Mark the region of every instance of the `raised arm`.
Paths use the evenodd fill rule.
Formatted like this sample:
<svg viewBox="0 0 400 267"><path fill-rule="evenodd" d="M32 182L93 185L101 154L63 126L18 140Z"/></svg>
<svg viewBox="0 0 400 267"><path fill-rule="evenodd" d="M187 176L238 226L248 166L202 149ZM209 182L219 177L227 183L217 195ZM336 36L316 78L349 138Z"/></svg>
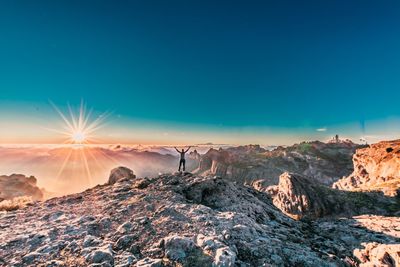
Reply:
<svg viewBox="0 0 400 267"><path fill-rule="evenodd" d="M190 145L187 150L186 149L185 153L189 151L191 147Z"/></svg>
<svg viewBox="0 0 400 267"><path fill-rule="evenodd" d="M177 152L180 153L182 153L175 147L174 147Z"/></svg>

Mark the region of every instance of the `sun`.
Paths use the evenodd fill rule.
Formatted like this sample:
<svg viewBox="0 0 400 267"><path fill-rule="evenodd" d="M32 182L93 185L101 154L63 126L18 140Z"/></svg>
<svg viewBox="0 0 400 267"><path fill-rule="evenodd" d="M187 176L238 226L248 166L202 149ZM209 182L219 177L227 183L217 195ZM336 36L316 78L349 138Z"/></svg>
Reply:
<svg viewBox="0 0 400 267"><path fill-rule="evenodd" d="M86 136L85 138L85 133L81 132L82 131L72 132L72 137L71 137L74 142L78 144L81 144L85 142Z"/></svg>
<svg viewBox="0 0 400 267"><path fill-rule="evenodd" d="M83 145L92 143L96 143L95 136L94 136L97 130L104 126L104 119L110 114L104 113L100 115L96 118L92 120L92 109L88 113L86 107L86 106L82 101L80 106L76 113L70 105L68 105L68 109L69 113L65 114L55 105L51 102L54 108L60 116L63 122L60 128L63 129L49 129L65 136L66 138L64 142L65 143L73 145L76 144Z"/></svg>
<svg viewBox="0 0 400 267"><path fill-rule="evenodd" d="M93 186L92 179L92 171L94 166L92 165L91 161L96 163L98 167L102 167L98 159L102 157L115 162L116 164L121 165L120 163L111 156L107 154L100 149L96 149L91 145L98 144L104 144L104 141L98 139L98 130L106 125L105 121L111 113L107 112L101 114L97 113L92 110L87 111L86 105L82 101L79 107L74 109L68 104L68 109L66 113L63 113L55 104L50 101L50 103L61 118L61 123L57 123L57 129L45 128L63 136L62 149L58 150L57 155L65 156L59 169L54 179L58 182L66 170L71 170L81 177L86 177L87 179L88 185Z"/></svg>

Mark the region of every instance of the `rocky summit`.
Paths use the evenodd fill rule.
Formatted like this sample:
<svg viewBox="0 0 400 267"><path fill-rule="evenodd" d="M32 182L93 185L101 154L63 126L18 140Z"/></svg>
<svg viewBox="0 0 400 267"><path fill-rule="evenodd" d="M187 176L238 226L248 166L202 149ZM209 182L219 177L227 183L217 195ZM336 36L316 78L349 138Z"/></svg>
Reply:
<svg viewBox="0 0 400 267"><path fill-rule="evenodd" d="M108 183L94 187L81 193L33 203L25 208L0 214L0 266L138 266L145 267L168 266L354 266L395 266L399 264L400 242L400 218L380 215L363 215L344 218L327 217L313 220L293 220L277 208L268 194L223 178L212 176L201 177L190 173L165 174L152 178L138 178L129 170L123 168L113 170ZM279 196L281 200L290 201L290 197Z"/></svg>

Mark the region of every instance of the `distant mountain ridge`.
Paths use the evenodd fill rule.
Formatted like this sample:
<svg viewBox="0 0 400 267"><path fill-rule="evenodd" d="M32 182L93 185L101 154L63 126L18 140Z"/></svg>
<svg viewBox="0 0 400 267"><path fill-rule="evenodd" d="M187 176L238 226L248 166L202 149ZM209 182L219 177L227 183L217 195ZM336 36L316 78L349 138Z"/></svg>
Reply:
<svg viewBox="0 0 400 267"><path fill-rule="evenodd" d="M364 146L348 141L322 143L321 141L305 142L291 146L285 147L280 146L270 151L263 148L258 145L249 145L216 150L211 149L201 157L199 167L194 172L200 175L218 175L232 180L238 182L248 184L258 183L265 187L278 184L280 175L286 171L301 174L309 177L323 184L330 186L339 179L350 174L353 170L352 157L356 150Z"/></svg>

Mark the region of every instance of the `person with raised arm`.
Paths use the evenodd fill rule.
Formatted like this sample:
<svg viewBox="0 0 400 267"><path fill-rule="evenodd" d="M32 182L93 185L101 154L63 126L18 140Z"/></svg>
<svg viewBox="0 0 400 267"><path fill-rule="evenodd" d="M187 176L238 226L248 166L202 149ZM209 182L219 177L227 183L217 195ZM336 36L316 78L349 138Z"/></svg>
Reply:
<svg viewBox="0 0 400 267"><path fill-rule="evenodd" d="M182 149L180 152L176 147L174 147L176 150L180 155L180 159L178 171L180 172L181 168L182 165L183 167L183 172L185 172L185 154L190 150L191 146L189 146L186 150Z"/></svg>

